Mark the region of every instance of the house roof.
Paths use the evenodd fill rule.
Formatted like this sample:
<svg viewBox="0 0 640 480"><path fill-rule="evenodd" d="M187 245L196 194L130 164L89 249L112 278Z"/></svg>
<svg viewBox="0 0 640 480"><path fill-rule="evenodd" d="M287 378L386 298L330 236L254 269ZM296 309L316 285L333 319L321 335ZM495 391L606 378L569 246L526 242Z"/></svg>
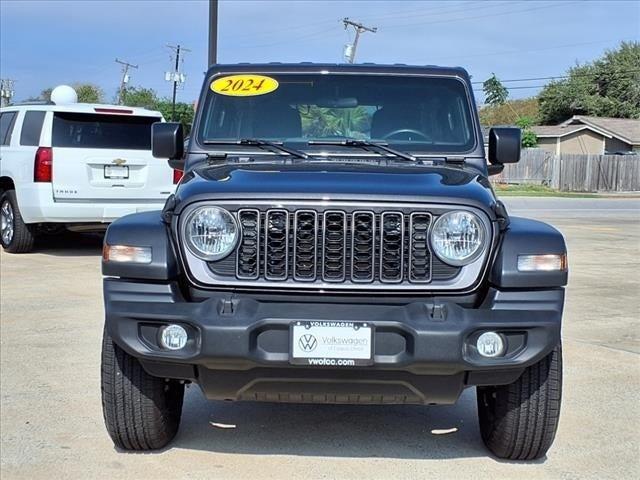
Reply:
<svg viewBox="0 0 640 480"><path fill-rule="evenodd" d="M553 138L562 137L583 130L589 130L611 139L611 135L600 129L585 124L569 125L560 124L562 125L548 126L533 126L532 129L539 138Z"/></svg>
<svg viewBox="0 0 640 480"><path fill-rule="evenodd" d="M576 115L560 125L573 126L586 125L602 131L627 143L633 145L640 145L640 119L636 119L614 118Z"/></svg>

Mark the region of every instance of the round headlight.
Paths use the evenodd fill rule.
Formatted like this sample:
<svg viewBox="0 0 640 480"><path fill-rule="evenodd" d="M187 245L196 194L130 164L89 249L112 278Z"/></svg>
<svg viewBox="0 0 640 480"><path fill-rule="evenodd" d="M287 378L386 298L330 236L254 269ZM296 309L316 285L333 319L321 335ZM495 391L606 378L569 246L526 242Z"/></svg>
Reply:
<svg viewBox="0 0 640 480"><path fill-rule="evenodd" d="M197 257L210 261L220 260L230 254L234 248L238 239L238 227L235 218L226 210L212 206L203 206L194 210L186 220L184 228L184 235L187 247Z"/></svg>
<svg viewBox="0 0 640 480"><path fill-rule="evenodd" d="M431 233L431 242L434 253L445 263L456 266L462 266L471 263L482 253L485 240L485 230L479 217L471 212L463 211L452 211L442 215L436 220Z"/></svg>

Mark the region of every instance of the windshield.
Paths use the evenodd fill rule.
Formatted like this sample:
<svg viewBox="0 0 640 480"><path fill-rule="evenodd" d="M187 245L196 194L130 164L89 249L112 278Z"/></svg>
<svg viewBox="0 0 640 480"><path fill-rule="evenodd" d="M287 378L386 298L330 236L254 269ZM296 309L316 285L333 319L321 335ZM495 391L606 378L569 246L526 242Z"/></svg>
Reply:
<svg viewBox="0 0 640 480"><path fill-rule="evenodd" d="M476 143L467 94L463 83L454 78L390 75L317 74L271 74L266 76L244 75L216 77L209 89L199 129L200 143L211 143L250 138L281 142L314 142L326 140L352 139L384 142L396 149L419 153L458 153L470 151Z"/></svg>

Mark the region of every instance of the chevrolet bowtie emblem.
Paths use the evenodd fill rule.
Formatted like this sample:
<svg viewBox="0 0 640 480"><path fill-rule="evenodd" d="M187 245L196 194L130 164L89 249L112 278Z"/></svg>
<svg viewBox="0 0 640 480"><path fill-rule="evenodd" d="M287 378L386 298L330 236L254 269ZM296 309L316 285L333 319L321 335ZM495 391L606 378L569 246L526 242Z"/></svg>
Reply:
<svg viewBox="0 0 640 480"><path fill-rule="evenodd" d="M126 160L121 158L117 158L112 161L113 164L120 166L125 164L126 162Z"/></svg>

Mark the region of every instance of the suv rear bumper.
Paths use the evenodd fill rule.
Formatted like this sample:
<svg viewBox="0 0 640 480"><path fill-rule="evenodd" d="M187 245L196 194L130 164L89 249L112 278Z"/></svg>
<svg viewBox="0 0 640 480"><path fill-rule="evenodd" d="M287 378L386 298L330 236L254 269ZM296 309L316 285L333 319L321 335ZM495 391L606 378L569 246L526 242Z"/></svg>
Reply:
<svg viewBox="0 0 640 480"><path fill-rule="evenodd" d="M34 183L17 189L16 193L21 214L25 223L29 224L36 223L109 223L122 216L134 213L152 210L161 210L165 204L166 198L116 201L80 200L54 201L51 183Z"/></svg>
<svg viewBox="0 0 640 480"><path fill-rule="evenodd" d="M373 300L360 298L317 302L314 296L269 298L219 292L200 302L185 301L176 283L160 284L105 278L104 283L106 328L116 344L141 361L151 375L196 381L210 399L346 403L400 403L445 404L455 402L465 386L507 384L516 380L525 368L546 356L559 342L565 289L501 291L490 289L477 309L456 303L456 297L430 297L410 302L394 297ZM312 367L289 364L289 324L301 320L344 320L369 322L375 326L374 365L366 367ZM503 357L488 359L480 357L473 345L479 333L488 330L504 333L509 347ZM163 350L158 343L159 327L176 322L186 328L190 336L187 346L179 352Z"/></svg>

